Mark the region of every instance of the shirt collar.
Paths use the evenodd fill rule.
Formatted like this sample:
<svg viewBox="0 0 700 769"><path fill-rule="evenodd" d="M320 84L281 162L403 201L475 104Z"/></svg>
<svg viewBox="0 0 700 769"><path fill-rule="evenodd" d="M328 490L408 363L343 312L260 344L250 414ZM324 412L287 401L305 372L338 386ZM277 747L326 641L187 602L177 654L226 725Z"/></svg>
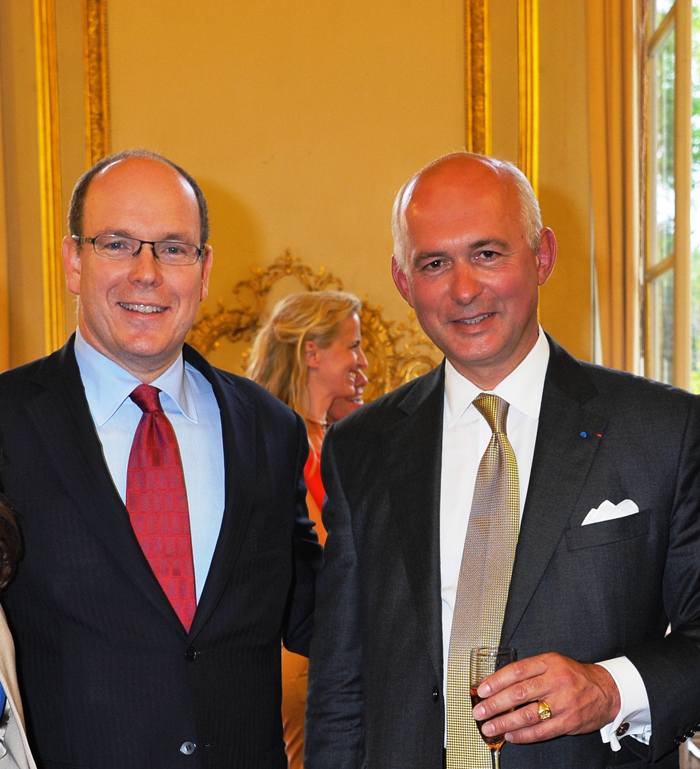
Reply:
<svg viewBox="0 0 700 769"><path fill-rule="evenodd" d="M135 387L141 384L140 380L113 361L102 354L85 340L77 328L74 349L87 400L95 423L98 428L105 424L115 413L128 397ZM183 357L181 353L173 364L151 384L167 395L187 419L197 424L197 414L193 396L186 376Z"/></svg>
<svg viewBox="0 0 700 769"><path fill-rule="evenodd" d="M523 361L490 392L501 397L517 410L534 419L539 418L544 383L549 359L550 349L545 335L540 327L536 343ZM461 417L474 400L483 390L457 372L450 362L446 360L445 369L445 424L450 427Z"/></svg>

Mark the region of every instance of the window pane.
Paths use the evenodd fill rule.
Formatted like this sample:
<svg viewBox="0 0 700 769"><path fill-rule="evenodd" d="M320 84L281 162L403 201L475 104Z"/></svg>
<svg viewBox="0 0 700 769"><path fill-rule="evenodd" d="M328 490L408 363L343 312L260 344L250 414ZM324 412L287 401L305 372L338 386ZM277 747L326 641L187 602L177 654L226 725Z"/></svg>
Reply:
<svg viewBox="0 0 700 769"><path fill-rule="evenodd" d="M700 0L694 0L693 7L691 75L692 79L692 151L691 230L691 278L692 282L691 303L691 327L692 341L691 364L691 388L693 392L700 393L700 52Z"/></svg>
<svg viewBox="0 0 700 769"><path fill-rule="evenodd" d="M651 326L650 330L651 378L668 383L673 383L673 296L674 276L673 271L669 270L651 284L649 293Z"/></svg>
<svg viewBox="0 0 700 769"><path fill-rule="evenodd" d="M666 15L673 5L675 0L655 0L652 4L652 30L656 30L663 21Z"/></svg>
<svg viewBox="0 0 700 769"><path fill-rule="evenodd" d="M654 265L674 252L675 199L674 154L675 53L675 38L673 27L669 35L650 62L651 72L650 80L652 113L651 117L650 166L651 170L650 187L652 209L650 219L650 250L649 257L650 265Z"/></svg>

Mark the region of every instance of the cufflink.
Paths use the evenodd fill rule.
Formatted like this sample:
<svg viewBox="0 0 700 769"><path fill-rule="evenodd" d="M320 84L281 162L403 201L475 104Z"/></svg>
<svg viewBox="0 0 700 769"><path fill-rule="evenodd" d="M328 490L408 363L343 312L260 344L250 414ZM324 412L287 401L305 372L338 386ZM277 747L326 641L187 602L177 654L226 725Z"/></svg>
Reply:
<svg viewBox="0 0 700 769"><path fill-rule="evenodd" d="M629 722L622 722L619 727L615 731L616 737L621 737L625 735L628 731L630 726Z"/></svg>

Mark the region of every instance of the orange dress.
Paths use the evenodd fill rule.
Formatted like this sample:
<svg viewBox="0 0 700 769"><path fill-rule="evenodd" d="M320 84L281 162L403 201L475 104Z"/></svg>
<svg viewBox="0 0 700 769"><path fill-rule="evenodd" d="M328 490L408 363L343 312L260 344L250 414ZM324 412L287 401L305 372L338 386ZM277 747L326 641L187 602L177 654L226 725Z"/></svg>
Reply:
<svg viewBox="0 0 700 769"><path fill-rule="evenodd" d="M286 752L290 769L303 769L303 752L304 722L308 673L308 658L287 651L283 646L282 651L282 717ZM320 471L320 456L325 427L317 423L306 420L310 446L309 456L304 471L307 488L307 505L310 517L316 524L315 529L322 545L325 544L326 532L321 519L321 512L325 493L322 483Z"/></svg>

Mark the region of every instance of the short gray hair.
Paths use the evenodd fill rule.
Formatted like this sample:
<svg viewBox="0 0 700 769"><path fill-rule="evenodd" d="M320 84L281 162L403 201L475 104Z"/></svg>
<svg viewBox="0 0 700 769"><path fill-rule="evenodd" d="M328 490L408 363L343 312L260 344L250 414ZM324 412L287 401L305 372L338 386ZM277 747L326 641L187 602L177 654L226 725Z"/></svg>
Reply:
<svg viewBox="0 0 700 769"><path fill-rule="evenodd" d="M472 158L481 162L493 169L498 175L503 177L513 184L520 202L521 220L527 244L532 250L536 250L540 243L540 232L543 228L539 204L529 181L519 168L511 163L486 156L467 152L458 152L443 156L425 166L402 185L395 199L392 212L392 233L394 241L394 254L402 271L407 267L407 226L405 212L416 185L422 176L428 171L452 158L461 157Z"/></svg>

